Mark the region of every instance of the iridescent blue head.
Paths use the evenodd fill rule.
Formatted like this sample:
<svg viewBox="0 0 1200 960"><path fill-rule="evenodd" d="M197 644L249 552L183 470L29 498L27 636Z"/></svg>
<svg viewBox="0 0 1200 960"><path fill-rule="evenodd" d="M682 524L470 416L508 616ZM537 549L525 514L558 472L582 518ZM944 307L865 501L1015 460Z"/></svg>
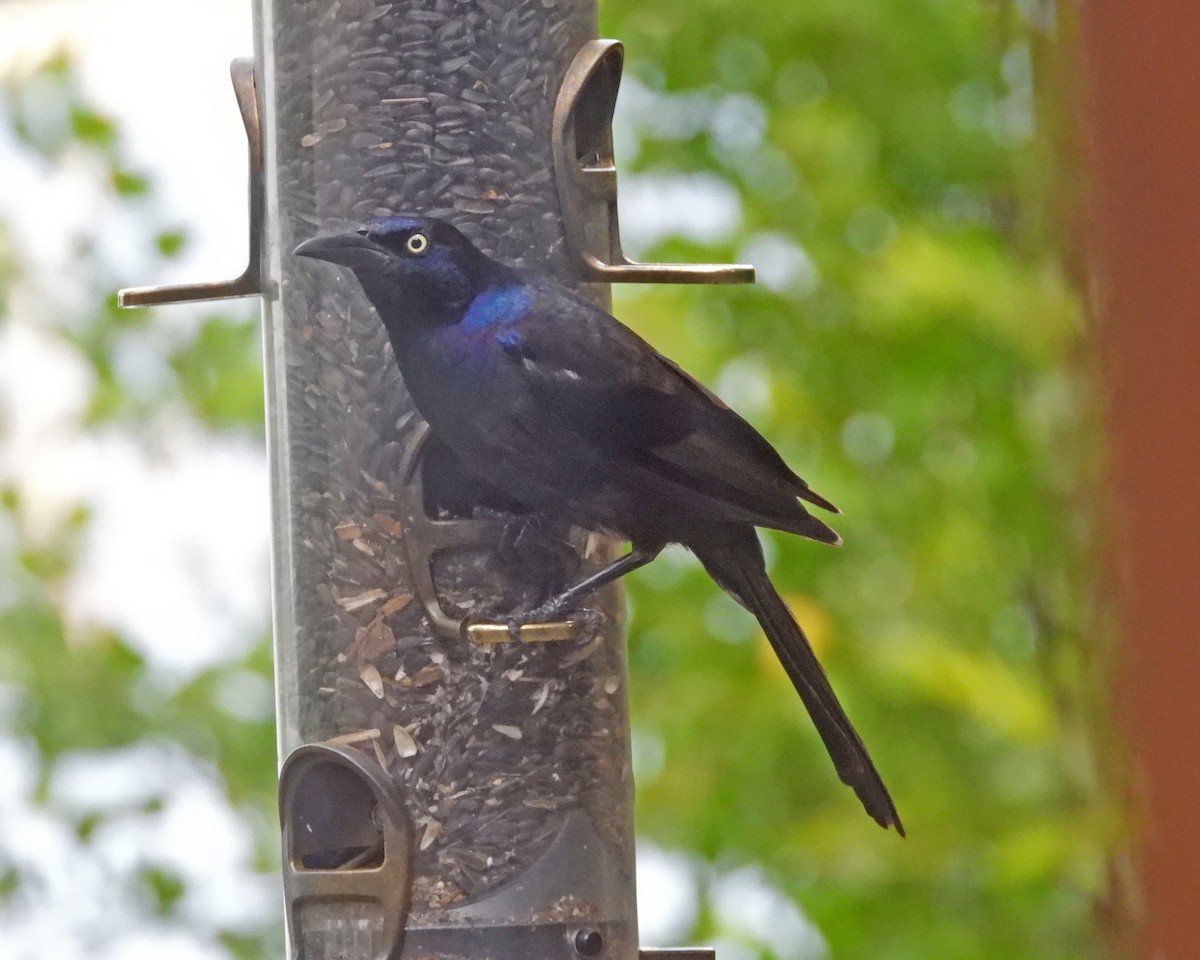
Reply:
<svg viewBox="0 0 1200 960"><path fill-rule="evenodd" d="M398 327L440 326L459 321L473 298L507 269L486 256L454 226L439 219L408 215L371 218L355 230L310 239L296 247L293 253L342 265L351 269L391 332L399 332Z"/></svg>

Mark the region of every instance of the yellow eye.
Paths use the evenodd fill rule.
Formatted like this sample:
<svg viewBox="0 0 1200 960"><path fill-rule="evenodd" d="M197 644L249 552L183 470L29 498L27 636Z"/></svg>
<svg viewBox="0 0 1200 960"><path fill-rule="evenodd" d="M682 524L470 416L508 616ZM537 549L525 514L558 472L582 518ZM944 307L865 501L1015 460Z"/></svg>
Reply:
<svg viewBox="0 0 1200 960"><path fill-rule="evenodd" d="M424 253L429 247L429 239L423 234L419 233L415 233L407 239L405 244L406 248L411 254L420 255Z"/></svg>

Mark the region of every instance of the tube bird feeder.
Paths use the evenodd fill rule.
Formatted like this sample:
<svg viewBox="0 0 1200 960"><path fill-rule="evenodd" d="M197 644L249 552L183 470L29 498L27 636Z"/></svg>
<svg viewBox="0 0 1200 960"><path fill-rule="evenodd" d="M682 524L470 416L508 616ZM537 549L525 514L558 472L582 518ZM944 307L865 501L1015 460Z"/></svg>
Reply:
<svg viewBox="0 0 1200 960"><path fill-rule="evenodd" d="M618 545L580 531L551 529L459 465L418 416L403 386L382 324L348 278L290 255L296 243L332 226L403 210L449 219L490 256L552 275L605 306L610 282L747 282L754 276L747 266L633 264L621 252L610 125L621 69L621 44L597 39L594 0L258 0L255 59L234 63L234 83L249 138L251 263L234 282L122 291L126 307L257 294L262 296L273 511L273 597L284 883L291 955L299 960L636 958L639 954L634 887L633 815L625 650L619 591L611 586L589 599L592 617L508 629L505 616L612 557Z"/></svg>

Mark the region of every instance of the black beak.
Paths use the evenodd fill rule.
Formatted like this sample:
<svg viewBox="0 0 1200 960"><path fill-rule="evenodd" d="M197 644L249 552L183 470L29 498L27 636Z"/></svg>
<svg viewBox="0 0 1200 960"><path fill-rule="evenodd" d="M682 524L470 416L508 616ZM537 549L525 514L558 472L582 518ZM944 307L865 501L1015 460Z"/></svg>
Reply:
<svg viewBox="0 0 1200 960"><path fill-rule="evenodd" d="M387 253L368 236L356 232L314 237L299 244L293 251L294 255L321 260L353 268L369 266L378 262Z"/></svg>

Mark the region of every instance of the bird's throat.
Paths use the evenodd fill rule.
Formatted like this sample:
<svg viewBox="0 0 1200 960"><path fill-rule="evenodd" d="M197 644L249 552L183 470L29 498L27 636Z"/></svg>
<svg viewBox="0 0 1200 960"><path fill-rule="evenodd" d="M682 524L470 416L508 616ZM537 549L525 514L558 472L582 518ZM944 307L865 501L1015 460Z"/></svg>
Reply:
<svg viewBox="0 0 1200 960"><path fill-rule="evenodd" d="M443 291L426 290L417 284L399 284L389 278L369 274L358 276L367 297L385 324L394 347L400 346L397 341L427 331L455 323L461 317L466 305L464 297L448 295Z"/></svg>

